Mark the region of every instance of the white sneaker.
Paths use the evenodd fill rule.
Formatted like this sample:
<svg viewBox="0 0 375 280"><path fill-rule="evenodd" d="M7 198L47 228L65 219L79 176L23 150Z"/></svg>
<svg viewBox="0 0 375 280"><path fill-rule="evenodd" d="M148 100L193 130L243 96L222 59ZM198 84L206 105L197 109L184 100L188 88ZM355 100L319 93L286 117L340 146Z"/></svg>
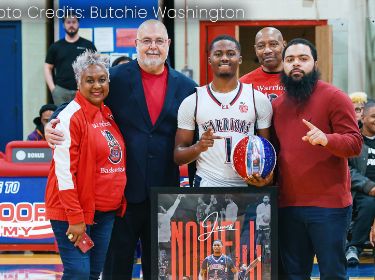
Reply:
<svg viewBox="0 0 375 280"><path fill-rule="evenodd" d="M356 247L354 246L350 246L346 252L346 256L347 262L349 266L357 266L359 263L358 251Z"/></svg>

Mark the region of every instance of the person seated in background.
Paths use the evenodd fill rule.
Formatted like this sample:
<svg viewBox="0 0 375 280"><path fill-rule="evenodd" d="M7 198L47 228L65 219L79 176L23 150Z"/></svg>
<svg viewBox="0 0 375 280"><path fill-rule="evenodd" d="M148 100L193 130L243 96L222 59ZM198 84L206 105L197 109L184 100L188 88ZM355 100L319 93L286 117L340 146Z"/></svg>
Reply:
<svg viewBox="0 0 375 280"><path fill-rule="evenodd" d="M30 141L43 141L45 140L44 133L44 128L52 114L57 109L56 105L52 104L45 104L40 108L39 113L39 117L34 118L33 122L36 126L35 130L27 136L27 140Z"/></svg>
<svg viewBox="0 0 375 280"><path fill-rule="evenodd" d="M365 103L367 103L367 94L364 92L354 92L350 94L349 95L349 96L352 101L354 108L355 112L359 127L361 128L362 124L361 120Z"/></svg>
<svg viewBox="0 0 375 280"><path fill-rule="evenodd" d="M348 244L346 256L349 265L354 266L359 264L359 255L368 239L372 222L375 217L375 128L373 124L375 121L375 102L369 102L364 105L363 115L361 120L363 124L361 131L364 142L361 153L358 157L352 158L349 159L349 164L351 176L351 188L353 199L353 212L357 214L353 220L351 239Z"/></svg>
<svg viewBox="0 0 375 280"><path fill-rule="evenodd" d="M117 58L112 62L111 68L112 67L122 64L125 64L133 60L129 57L125 56L121 56Z"/></svg>
<svg viewBox="0 0 375 280"><path fill-rule="evenodd" d="M87 50L77 58L73 65L78 88L75 97L58 115L60 121L55 127L64 133L65 138L61 145L55 147L47 183L45 199L46 215L50 222L56 239L64 269L62 280L98 279L103 269L104 263L110 240L116 213L120 216L124 216L126 205L124 190L127 179L125 171L126 165L125 161L126 155L124 141L120 131L115 122L111 110L102 102L109 94L109 60L107 56L103 56L98 53ZM78 247L86 232L94 242L94 248L85 254Z"/></svg>
<svg viewBox="0 0 375 280"><path fill-rule="evenodd" d="M369 238L370 240L370 242L374 248L375 246L375 218L373 224L374 225L372 225Z"/></svg>

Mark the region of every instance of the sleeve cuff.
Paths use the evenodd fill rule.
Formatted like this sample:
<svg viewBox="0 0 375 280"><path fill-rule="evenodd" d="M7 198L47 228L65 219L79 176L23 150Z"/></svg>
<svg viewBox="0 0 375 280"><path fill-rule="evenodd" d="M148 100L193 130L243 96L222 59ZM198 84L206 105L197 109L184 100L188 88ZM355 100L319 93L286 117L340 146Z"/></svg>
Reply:
<svg viewBox="0 0 375 280"><path fill-rule="evenodd" d="M69 224L78 224L84 222L85 222L84 216L82 210L81 212L73 213L67 213L67 217Z"/></svg>

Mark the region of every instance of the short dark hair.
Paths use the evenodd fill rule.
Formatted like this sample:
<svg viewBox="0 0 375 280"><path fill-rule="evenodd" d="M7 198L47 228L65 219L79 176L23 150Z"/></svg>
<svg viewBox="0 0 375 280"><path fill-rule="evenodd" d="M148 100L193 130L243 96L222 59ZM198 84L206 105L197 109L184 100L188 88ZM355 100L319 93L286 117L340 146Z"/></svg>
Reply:
<svg viewBox="0 0 375 280"><path fill-rule="evenodd" d="M301 44L305 45L309 47L314 61L317 61L317 51L315 46L309 41L305 39L301 38L296 38L287 43L287 44L284 49L282 53L282 59L283 61L285 57L285 53L288 48L293 45Z"/></svg>
<svg viewBox="0 0 375 280"><path fill-rule="evenodd" d="M112 62L111 68L112 67L117 66L119 63L123 61L128 62L132 61L133 60L129 57L125 56L121 56L117 58Z"/></svg>
<svg viewBox="0 0 375 280"><path fill-rule="evenodd" d="M375 100L371 100L369 101L366 103L365 103L363 111L363 114L369 110L370 108L375 107Z"/></svg>
<svg viewBox="0 0 375 280"><path fill-rule="evenodd" d="M223 244L222 240L218 239L217 239L213 241L213 245L215 242L220 242L222 246Z"/></svg>
<svg viewBox="0 0 375 280"><path fill-rule="evenodd" d="M226 40L230 41L235 43L237 49L241 52L241 48L240 44L236 39L229 35L220 35L216 37L215 37L212 41L209 46L208 51L211 52L214 44L219 41Z"/></svg>
<svg viewBox="0 0 375 280"><path fill-rule="evenodd" d="M39 116L35 118L34 119L33 121L35 125L40 125L41 123L41 118L43 113L47 111L53 111L53 112L57 110L57 106L54 104L46 104L42 106L39 111Z"/></svg>
<svg viewBox="0 0 375 280"><path fill-rule="evenodd" d="M79 23L79 18L75 12L74 10L68 10L62 19L63 23L65 23L65 21L68 17L69 18L75 17Z"/></svg>

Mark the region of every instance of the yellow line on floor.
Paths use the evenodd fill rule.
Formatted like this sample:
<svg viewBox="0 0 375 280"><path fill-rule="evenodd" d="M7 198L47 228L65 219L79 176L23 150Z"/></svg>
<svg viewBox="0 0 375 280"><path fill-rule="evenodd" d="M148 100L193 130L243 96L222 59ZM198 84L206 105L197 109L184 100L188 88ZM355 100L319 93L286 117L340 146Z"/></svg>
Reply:
<svg viewBox="0 0 375 280"><path fill-rule="evenodd" d="M14 264L31 264L29 265L36 264L61 264L61 260L59 255L57 254L23 254L25 255L19 254L0 254L0 265L5 265L5 264L9 265Z"/></svg>

